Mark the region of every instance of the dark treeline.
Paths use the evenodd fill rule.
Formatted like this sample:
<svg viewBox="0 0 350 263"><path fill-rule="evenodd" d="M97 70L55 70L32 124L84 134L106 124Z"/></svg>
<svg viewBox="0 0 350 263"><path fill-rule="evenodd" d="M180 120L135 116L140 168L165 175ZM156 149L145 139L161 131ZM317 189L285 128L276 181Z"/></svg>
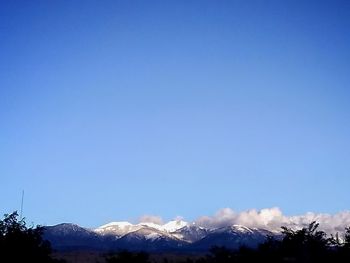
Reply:
<svg viewBox="0 0 350 263"><path fill-rule="evenodd" d="M186 260L176 261L166 257L162 262L204 263L219 263L268 262L272 263L289 262L315 263L324 262L350 262L350 228L346 228L344 237L339 239L338 235L328 237L325 232L318 230L319 224L313 221L308 227L295 231L286 227L282 227L282 237L278 239L273 237L268 237L266 242L260 245L258 248L254 249L243 247L235 251L227 249L224 247L213 247L208 255L199 259L187 258ZM135 253L123 251L115 255L106 257L107 263L125 263L129 262L142 263L148 263L152 261L146 253Z"/></svg>
<svg viewBox="0 0 350 263"><path fill-rule="evenodd" d="M3 220L0 220L0 262L3 263L19 263L26 262L45 263L64 262L62 261L53 259L51 256L51 252L52 252L50 243L42 239L43 227L38 226L36 227L27 227L24 219L18 219L18 215L15 211L14 213L6 215Z"/></svg>
<svg viewBox="0 0 350 263"><path fill-rule="evenodd" d="M171 257L165 258L161 261L168 263L174 262L179 263L213 263L268 262L272 263L287 262L301 262L305 263L318 262L350 262L350 227L346 228L344 235L340 238L337 236L327 236L325 232L318 230L319 224L313 221L309 226L299 230L293 230L286 227L282 227L282 235L280 238L268 237L265 243L263 243L255 249L252 249L243 247L238 250L229 250L223 247L213 247L208 255L203 257L191 257L184 260L176 260ZM24 219L18 219L17 212L5 216L4 220L0 220L0 262L28 262L45 263L64 262L52 258L50 243L42 239L43 228L39 226L35 227L27 227ZM153 261L148 253L141 252L137 253L124 251L118 253L106 255L104 261L108 263L149 263Z"/></svg>

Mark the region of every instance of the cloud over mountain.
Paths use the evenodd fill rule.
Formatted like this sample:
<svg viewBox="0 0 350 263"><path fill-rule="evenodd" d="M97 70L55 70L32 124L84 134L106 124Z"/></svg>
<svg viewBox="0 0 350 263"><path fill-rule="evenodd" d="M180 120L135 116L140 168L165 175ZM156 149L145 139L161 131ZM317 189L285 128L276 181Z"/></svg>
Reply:
<svg viewBox="0 0 350 263"><path fill-rule="evenodd" d="M161 225L164 223L162 218L160 216L152 215L144 215L140 217L138 221L141 223L145 222L146 223L153 223Z"/></svg>
<svg viewBox="0 0 350 263"><path fill-rule="evenodd" d="M280 208L275 207L258 210L256 209L251 209L239 212L237 212L230 208L223 208L217 211L214 215L208 216L201 216L194 221L195 224L206 228L217 228L235 225L242 225L247 227L264 229L275 232L281 232L281 226L285 226L294 229L299 229L307 226L313 221L317 221L320 225L319 229L324 231L329 234L333 234L337 232L344 232L345 228L350 226L350 211L344 211L333 214L308 212L302 215L290 216L284 215ZM152 215L144 215L139 218L139 222L144 222L153 223L158 225L162 225L166 222L161 217ZM173 221L181 221L183 217L176 217Z"/></svg>
<svg viewBox="0 0 350 263"><path fill-rule="evenodd" d="M227 226L237 224L246 226L266 229L272 231L280 231L282 226L286 226L295 229L301 228L306 226L313 221L317 221L320 225L320 229L330 233L343 232L345 227L350 226L350 211L345 211L334 214L316 213L309 212L303 215L289 216L284 215L278 207L273 207L259 210L252 209L240 212L236 212L230 208L224 208L219 210L212 216L204 216L200 217L195 221L198 225L211 228Z"/></svg>

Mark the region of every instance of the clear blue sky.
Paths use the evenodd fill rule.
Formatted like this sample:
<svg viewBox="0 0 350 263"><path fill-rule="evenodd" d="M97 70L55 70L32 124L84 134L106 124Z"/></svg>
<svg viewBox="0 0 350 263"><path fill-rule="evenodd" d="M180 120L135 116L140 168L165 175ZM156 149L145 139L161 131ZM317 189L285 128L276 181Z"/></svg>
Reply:
<svg viewBox="0 0 350 263"><path fill-rule="evenodd" d="M350 1L148 1L9 1L0 1L0 213L4 213L19 209L22 189L26 190L24 215L31 221L42 224L73 222L86 226L97 226L112 220L132 220L144 214L157 214L168 220L179 215L191 220L224 207L240 210L278 206L287 214L300 214L308 211L332 213L350 209Z"/></svg>

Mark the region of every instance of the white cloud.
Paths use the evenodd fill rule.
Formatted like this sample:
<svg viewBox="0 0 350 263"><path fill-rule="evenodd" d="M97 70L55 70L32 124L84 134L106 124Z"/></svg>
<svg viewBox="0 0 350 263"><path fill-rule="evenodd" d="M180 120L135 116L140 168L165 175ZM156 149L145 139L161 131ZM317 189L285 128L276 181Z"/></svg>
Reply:
<svg viewBox="0 0 350 263"><path fill-rule="evenodd" d="M150 215L144 215L140 217L139 220L140 224L141 222L144 223L153 223L161 225L163 224L163 220L160 216Z"/></svg>
<svg viewBox="0 0 350 263"><path fill-rule="evenodd" d="M184 220L184 217L180 216L176 216L173 220L177 221L181 221Z"/></svg>
<svg viewBox="0 0 350 263"><path fill-rule="evenodd" d="M196 223L201 226L209 227L213 228L227 226L236 224L250 227L263 228L272 231L280 231L282 226L286 226L294 229L298 229L306 226L313 221L317 221L320 225L320 230L330 233L343 232L346 227L350 226L350 211L346 211L331 215L332 214L325 214L307 213L303 215L293 216L289 216L283 215L282 211L276 207L258 210L254 209L240 212L236 212L229 208L224 208L219 210L212 216L203 216L197 219Z"/></svg>

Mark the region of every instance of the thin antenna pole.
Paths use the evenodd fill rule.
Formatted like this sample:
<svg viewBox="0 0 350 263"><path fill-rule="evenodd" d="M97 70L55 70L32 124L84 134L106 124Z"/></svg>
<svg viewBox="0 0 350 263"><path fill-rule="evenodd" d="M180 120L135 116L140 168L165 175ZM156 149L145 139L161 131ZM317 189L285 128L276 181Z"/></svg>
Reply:
<svg viewBox="0 0 350 263"><path fill-rule="evenodd" d="M22 195L21 204L20 217L21 221L23 217L23 209L24 195L24 190L22 190Z"/></svg>

